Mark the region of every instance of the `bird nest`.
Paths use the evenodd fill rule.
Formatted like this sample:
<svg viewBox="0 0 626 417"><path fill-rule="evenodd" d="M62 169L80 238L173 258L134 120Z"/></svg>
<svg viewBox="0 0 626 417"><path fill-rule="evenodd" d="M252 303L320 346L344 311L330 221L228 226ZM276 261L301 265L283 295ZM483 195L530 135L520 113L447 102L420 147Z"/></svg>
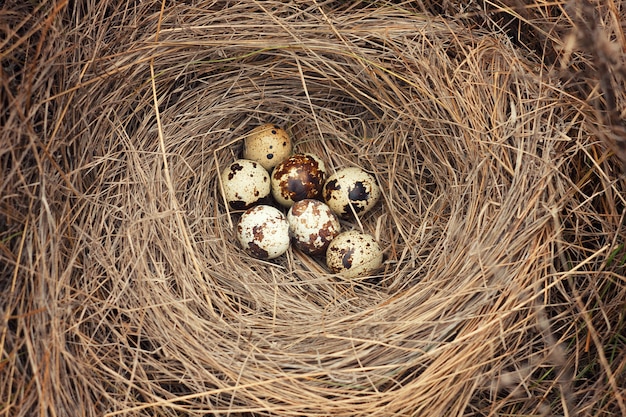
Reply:
<svg viewBox="0 0 626 417"><path fill-rule="evenodd" d="M580 84L566 81L542 56L501 32L470 27L461 19L445 19L411 6L300 2L214 2L160 5L111 1L83 6L61 3L6 14L16 29L3 58L4 121L0 219L3 355L0 359L0 409L8 415L144 416L269 415L297 416L598 414L624 411L624 302L624 183L618 159L606 145L611 130L602 123L598 95L580 98ZM331 171L358 165L375 175L383 196L373 211L343 225L372 234L384 249L384 265L376 275L351 280L329 273L322 260L293 250L273 261L256 260L240 249L235 232L236 215L223 204L218 173L241 154L244 136L252 127L269 122L284 126L299 151L319 154ZM570 51L569 59L593 64Z"/></svg>

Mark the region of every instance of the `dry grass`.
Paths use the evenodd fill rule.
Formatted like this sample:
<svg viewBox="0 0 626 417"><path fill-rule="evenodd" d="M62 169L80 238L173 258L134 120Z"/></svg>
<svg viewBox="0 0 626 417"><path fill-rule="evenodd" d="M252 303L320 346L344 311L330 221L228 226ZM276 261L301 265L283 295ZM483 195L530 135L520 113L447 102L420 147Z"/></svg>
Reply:
<svg viewBox="0 0 626 417"><path fill-rule="evenodd" d="M580 3L539 2L520 11L512 5L491 3L471 13L456 3L369 2L346 6L344 2L238 2L202 1L161 6L146 2L9 2L0 13L1 88L0 177L0 416L128 416L283 415L287 416L496 415L626 415L625 256L624 183L618 133L624 110L623 65L624 12L616 2L595 11L595 26L581 28ZM239 154L245 131L262 122L280 122L294 137L298 150L317 152L334 169L358 163L375 174L385 195L379 207L355 225L375 234L386 250L385 268L377 278L350 282L328 274L322 264L293 251L275 262L261 262L244 255L234 241L233 219L220 200L217 172ZM541 43L498 29L517 24L546 35ZM614 55L602 58L598 45L606 41ZM585 45L584 29L595 33L594 44Z"/></svg>

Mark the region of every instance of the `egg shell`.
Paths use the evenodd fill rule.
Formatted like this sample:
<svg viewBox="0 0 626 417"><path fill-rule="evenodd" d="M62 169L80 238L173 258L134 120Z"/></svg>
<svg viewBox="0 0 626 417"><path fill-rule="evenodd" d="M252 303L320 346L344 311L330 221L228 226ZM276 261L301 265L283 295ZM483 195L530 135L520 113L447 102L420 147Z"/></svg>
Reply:
<svg viewBox="0 0 626 417"><path fill-rule="evenodd" d="M318 200L306 199L294 203L291 207L287 215L287 219L289 223L289 229L293 244L304 253L311 255L323 254L326 249L335 236L339 234L341 227L339 220L326 204Z"/></svg>
<svg viewBox="0 0 626 417"><path fill-rule="evenodd" d="M306 199L314 199L321 198L321 192L325 178L325 164L318 156L306 153L297 153L292 155L274 168L271 177L271 192L277 202L286 207L291 207L294 202Z"/></svg>
<svg viewBox="0 0 626 417"><path fill-rule="evenodd" d="M256 162L251 160L239 159L232 163L222 171L221 178L224 196L230 208L236 210L243 210L248 208L268 197L271 191L270 176L266 169Z"/></svg>
<svg viewBox="0 0 626 417"><path fill-rule="evenodd" d="M351 278L364 277L372 274L381 267L383 260L383 254L381 248L375 240L373 236L353 230L351 231L343 232L336 236L329 245L326 252L326 262L329 269L345 278Z"/></svg>
<svg viewBox="0 0 626 417"><path fill-rule="evenodd" d="M348 219L354 216L354 212L358 215L362 215L369 211L373 208L380 198L380 189L374 177L359 167L348 167L338 171L327 179L323 187L323 198L327 205L340 217L344 219Z"/></svg>
<svg viewBox="0 0 626 417"><path fill-rule="evenodd" d="M290 243L288 222L284 214L274 207L266 205L259 205L251 208L243 213L237 225L237 236L244 250L254 257L260 259L273 259L283 254L288 250Z"/></svg>
<svg viewBox="0 0 626 417"><path fill-rule="evenodd" d="M288 133L278 125L268 123L257 127L250 131L246 136L244 140L244 147L243 158L259 162L266 170L270 171L274 167L287 158L292 152L293 147L291 139Z"/></svg>

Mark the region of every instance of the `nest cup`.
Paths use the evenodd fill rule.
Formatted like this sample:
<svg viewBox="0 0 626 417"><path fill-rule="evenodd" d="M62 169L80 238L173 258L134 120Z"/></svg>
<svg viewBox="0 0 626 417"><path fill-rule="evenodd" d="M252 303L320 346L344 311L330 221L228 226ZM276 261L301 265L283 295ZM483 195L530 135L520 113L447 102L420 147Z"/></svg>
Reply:
<svg viewBox="0 0 626 417"><path fill-rule="evenodd" d="M433 18L395 8L357 9L349 12L270 2L258 4L233 3L218 10L207 4L203 13L187 6L113 14L107 57L93 62L72 98L77 104L71 143L77 196L73 206L55 205L59 218L76 212L71 268L56 281L59 307L54 313L61 340L51 350L60 357L72 358L59 373L59 394L68 376L85 415L207 415L211 414L341 416L376 415L452 415L489 413L503 386L503 370L516 370L519 363L554 366L554 356L536 356L545 349L542 288L550 285L561 232L554 219L566 204L570 180L562 173L573 154L567 150L585 128L576 109L563 104L565 93L546 86L534 63L501 36L467 30ZM363 217L342 225L372 233L385 250L385 263L377 276L349 281L329 273L321 260L292 250L272 262L250 258L238 245L234 226L239 214L224 206L218 178L222 169L241 156L244 136L256 125L273 122L289 131L297 151L319 154L330 172L349 166L360 166L375 176L382 190L381 202ZM51 175L44 186L51 200L67 192L63 177Z"/></svg>
<svg viewBox="0 0 626 417"><path fill-rule="evenodd" d="M543 97L527 71L528 64L491 36L454 39L450 27L418 16L394 20L391 28L364 24L348 16L334 24L340 36L328 36L328 25L318 13L287 31L267 14L240 21L241 39L226 39L231 31L220 32L216 21L188 30L162 25L160 40L167 50L154 53L155 93L159 100L159 124L155 117L147 66L104 82L125 103L140 90L140 108L123 109L137 122L131 132L126 118L107 127L118 156L102 155L100 169L115 176L100 196L102 221L110 217L110 205L121 207L120 235L125 236L115 255L107 244L91 255L92 263L111 270L110 290L120 311L141 311L141 338L148 347L140 364L189 356L187 375L178 385L185 395L217 390L201 399L223 410L247 409L263 399L273 400L267 411L277 413L366 413L398 398L393 385L431 390L429 402L445 404L437 384L422 386L422 371L435 368L444 377L475 381L479 369L452 370L448 355L487 349L497 350L499 343L488 338L464 339L481 325L471 319L490 310L498 294L506 293L506 309L522 303L511 287L531 284L532 272L544 269L550 248L539 240L549 222L550 196L545 194L545 183L553 173L550 152L558 136L549 120L552 97ZM376 285L362 285L330 275L318 261L293 251L274 263L251 259L238 245L233 224L237 217L226 209L220 194L219 171L241 155L242 140L252 127L269 121L281 125L292 135L296 151L315 153L326 161L330 172L346 166L360 166L375 175L383 191L382 203L360 220L363 230L376 236L388 259ZM519 314L507 313L491 330L514 326ZM530 267L524 259L529 246L539 247ZM547 108L544 115L531 112L531 106ZM545 133L532 135L541 122ZM141 383L159 385L156 377ZM312 32L310 18L321 28ZM118 285L122 275L127 288Z"/></svg>

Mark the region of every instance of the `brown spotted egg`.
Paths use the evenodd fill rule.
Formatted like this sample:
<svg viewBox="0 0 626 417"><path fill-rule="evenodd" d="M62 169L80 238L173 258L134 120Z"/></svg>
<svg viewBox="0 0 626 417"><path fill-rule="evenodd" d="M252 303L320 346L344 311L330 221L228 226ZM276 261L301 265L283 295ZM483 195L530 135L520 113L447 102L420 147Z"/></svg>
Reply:
<svg viewBox="0 0 626 417"><path fill-rule="evenodd" d="M260 259L273 259L285 253L288 249L290 244L289 231L289 225L285 216L282 212L272 206L264 205L259 205L251 208L243 213L237 225L237 236L244 250L254 257Z"/></svg>
<svg viewBox="0 0 626 417"><path fill-rule="evenodd" d="M380 198L380 190L373 176L360 168L356 167L349 167L338 171L327 179L323 187L322 194L326 203L340 218L347 219L353 217L355 212L359 216L371 210Z"/></svg>
<svg viewBox="0 0 626 417"><path fill-rule="evenodd" d="M263 200L269 196L270 192L270 176L266 169L258 163L254 161L243 159L239 159L232 163L222 171L221 176L224 197L230 208L236 210L244 210Z"/></svg>
<svg viewBox="0 0 626 417"><path fill-rule="evenodd" d="M258 162L269 171L289 156L292 151L292 142L287 132L277 125L268 123L255 128L247 134L244 140L244 158Z"/></svg>
<svg viewBox="0 0 626 417"><path fill-rule="evenodd" d="M292 205L287 215L287 219L289 224L289 229L293 244L304 253L311 255L318 255L324 252L335 236L339 234L341 226L337 217L326 204L318 200L307 199L296 202Z"/></svg>
<svg viewBox="0 0 626 417"><path fill-rule="evenodd" d="M321 197L321 192L325 177L325 166L322 160L318 156L311 154L297 153L292 155L274 168L271 175L271 192L277 202L286 207L290 207L294 202L306 199L315 199Z"/></svg>
<svg viewBox="0 0 626 417"><path fill-rule="evenodd" d="M334 273L336 273L346 278L364 277L372 274L381 267L383 260L383 254L381 248L375 240L373 236L353 230L341 233L332 240L327 249L326 254L326 262L329 269Z"/></svg>

